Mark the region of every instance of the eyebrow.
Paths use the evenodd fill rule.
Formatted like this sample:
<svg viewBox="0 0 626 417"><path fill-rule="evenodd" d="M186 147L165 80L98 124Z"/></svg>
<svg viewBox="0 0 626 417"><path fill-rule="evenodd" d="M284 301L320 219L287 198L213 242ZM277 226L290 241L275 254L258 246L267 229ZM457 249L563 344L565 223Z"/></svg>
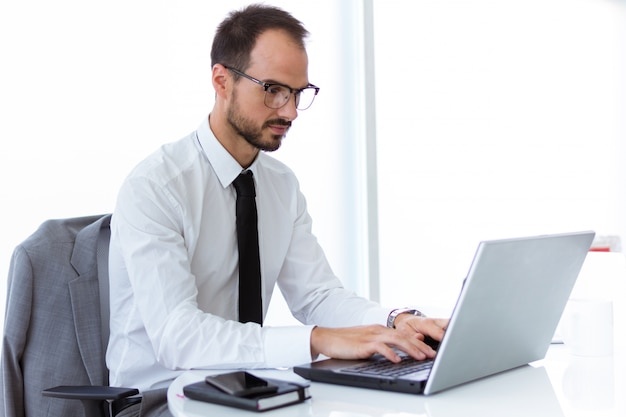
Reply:
<svg viewBox="0 0 626 417"><path fill-rule="evenodd" d="M310 86L312 84L308 83L306 85L302 87L298 88L291 87L290 85L272 79L268 79L266 80L260 80L263 82L268 84L277 85L275 84L280 85L286 87L287 87L294 91L300 91Z"/></svg>

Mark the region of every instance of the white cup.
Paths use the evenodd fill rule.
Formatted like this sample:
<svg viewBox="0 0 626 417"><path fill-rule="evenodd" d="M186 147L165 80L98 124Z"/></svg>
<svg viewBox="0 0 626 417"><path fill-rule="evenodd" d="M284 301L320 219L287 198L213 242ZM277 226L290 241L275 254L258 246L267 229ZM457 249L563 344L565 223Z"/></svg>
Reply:
<svg viewBox="0 0 626 417"><path fill-rule="evenodd" d="M578 356L595 357L609 356L613 354L613 304L611 300L589 299L570 299L564 313L564 317L565 321L563 331L563 338L564 342L571 354Z"/></svg>

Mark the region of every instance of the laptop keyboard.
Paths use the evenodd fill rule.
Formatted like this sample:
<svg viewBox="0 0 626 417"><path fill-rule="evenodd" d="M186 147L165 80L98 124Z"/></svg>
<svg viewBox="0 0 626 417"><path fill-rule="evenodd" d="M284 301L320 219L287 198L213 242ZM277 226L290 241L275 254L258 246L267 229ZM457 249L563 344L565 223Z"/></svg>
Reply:
<svg viewBox="0 0 626 417"><path fill-rule="evenodd" d="M398 363L394 363L388 360L378 360L341 369L343 372L390 377L398 377L430 369L433 363L433 360L425 360L419 361L411 357L406 356Z"/></svg>

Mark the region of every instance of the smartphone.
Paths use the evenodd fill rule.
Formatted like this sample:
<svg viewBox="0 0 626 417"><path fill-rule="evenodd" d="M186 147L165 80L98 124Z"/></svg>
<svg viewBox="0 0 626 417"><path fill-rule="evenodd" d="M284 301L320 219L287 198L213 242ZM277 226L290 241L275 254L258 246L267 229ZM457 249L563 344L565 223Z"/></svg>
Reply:
<svg viewBox="0 0 626 417"><path fill-rule="evenodd" d="M268 393L276 392L279 387L265 380L244 371L237 371L228 373L206 376L205 382L229 394L240 397L244 397Z"/></svg>

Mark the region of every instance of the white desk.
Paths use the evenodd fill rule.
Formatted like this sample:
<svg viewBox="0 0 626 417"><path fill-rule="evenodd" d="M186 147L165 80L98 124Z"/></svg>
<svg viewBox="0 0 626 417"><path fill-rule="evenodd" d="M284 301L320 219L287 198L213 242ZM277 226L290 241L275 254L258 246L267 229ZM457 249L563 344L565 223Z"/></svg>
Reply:
<svg viewBox="0 0 626 417"><path fill-rule="evenodd" d="M518 416L546 417L565 416L621 417L626 416L626 352L616 352L614 356L602 358L586 358L571 356L564 345L553 345L545 359L528 366L467 384L430 396L403 394L311 382L312 399L301 404L267 412L261 415L276 417L413 417ZM183 386L202 380L209 371L191 371L182 375L173 382L168 391L169 408L175 417L236 416L257 414L242 410L190 400L183 397ZM300 378L288 370L282 371L257 371L256 374L286 379Z"/></svg>

